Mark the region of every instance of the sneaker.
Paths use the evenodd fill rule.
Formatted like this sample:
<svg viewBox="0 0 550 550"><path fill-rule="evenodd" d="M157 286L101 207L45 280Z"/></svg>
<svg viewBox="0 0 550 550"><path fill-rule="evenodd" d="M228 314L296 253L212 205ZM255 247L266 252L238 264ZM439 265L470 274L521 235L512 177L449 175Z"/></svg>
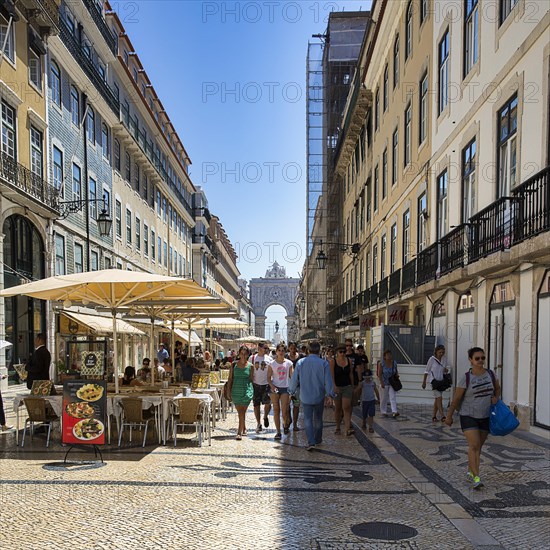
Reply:
<svg viewBox="0 0 550 550"><path fill-rule="evenodd" d="M474 481L474 475L469 471L468 470L467 477L467 481L472 482Z"/></svg>
<svg viewBox="0 0 550 550"><path fill-rule="evenodd" d="M281 433L276 433L274 437L275 440L281 440L282 436Z"/></svg>
<svg viewBox="0 0 550 550"><path fill-rule="evenodd" d="M264 416L264 424L265 428L268 428L269 426L269 420L267 416Z"/></svg>
<svg viewBox="0 0 550 550"><path fill-rule="evenodd" d="M284 430L284 434L288 434L290 431L291 430L287 427L285 427Z"/></svg>
<svg viewBox="0 0 550 550"><path fill-rule="evenodd" d="M396 412L394 413L393 413L392 417L394 418L398 418L396 417L400 416L400 413Z"/></svg>
<svg viewBox="0 0 550 550"><path fill-rule="evenodd" d="M262 427L261 424L258 424L255 431L257 434L261 432L262 431Z"/></svg>
<svg viewBox="0 0 550 550"><path fill-rule="evenodd" d="M484 486L484 485L479 476L475 476L473 479L473 487L474 489L478 489Z"/></svg>
<svg viewBox="0 0 550 550"><path fill-rule="evenodd" d="M14 426L12 425L5 425L1 427L1 431L6 432L14 429Z"/></svg>
<svg viewBox="0 0 550 550"><path fill-rule="evenodd" d="M242 439L242 437L239 433L236 437L237 442L238 441L241 441Z"/></svg>
<svg viewBox="0 0 550 550"><path fill-rule="evenodd" d="M308 445L306 448L306 450L310 452L315 450L315 445Z"/></svg>

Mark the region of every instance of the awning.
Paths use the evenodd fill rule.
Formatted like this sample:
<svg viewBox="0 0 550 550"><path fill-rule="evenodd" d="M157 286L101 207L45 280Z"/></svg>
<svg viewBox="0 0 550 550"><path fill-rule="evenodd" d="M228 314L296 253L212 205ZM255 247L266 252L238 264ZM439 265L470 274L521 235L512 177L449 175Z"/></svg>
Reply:
<svg viewBox="0 0 550 550"><path fill-rule="evenodd" d="M185 342L187 343L188 341L188 332L182 329L179 329L175 328L174 330L174 334L175 334ZM191 330L191 345L201 345L202 347L202 341L198 336L195 331Z"/></svg>
<svg viewBox="0 0 550 550"><path fill-rule="evenodd" d="M78 323L86 326L97 333L106 334L112 333L113 327L111 317L105 317L97 315L86 314L66 311L62 311L62 314ZM116 319L117 333L124 333L138 335L145 335L144 332L126 322L120 319Z"/></svg>

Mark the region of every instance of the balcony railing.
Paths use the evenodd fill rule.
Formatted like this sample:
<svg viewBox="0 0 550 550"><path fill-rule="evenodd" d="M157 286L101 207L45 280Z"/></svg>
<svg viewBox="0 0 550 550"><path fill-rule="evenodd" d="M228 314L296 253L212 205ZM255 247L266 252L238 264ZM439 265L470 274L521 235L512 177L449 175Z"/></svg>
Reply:
<svg viewBox="0 0 550 550"><path fill-rule="evenodd" d="M59 213L59 191L44 180L16 161L11 157L4 153L0 153L0 178L10 185L23 192L37 201L42 203L55 212Z"/></svg>
<svg viewBox="0 0 550 550"><path fill-rule="evenodd" d="M89 12L93 20L104 39L107 45L115 56L117 53L116 40L106 23L102 13L94 0L83 0L84 4Z"/></svg>
<svg viewBox="0 0 550 550"><path fill-rule="evenodd" d="M55 28L57 33L59 26L59 8L53 0L35 0L37 4L41 7L41 9L48 17L52 23Z"/></svg>
<svg viewBox="0 0 550 550"><path fill-rule="evenodd" d="M440 241L440 275L442 275L464 266L468 251L468 225L462 224L445 235Z"/></svg>
<svg viewBox="0 0 550 550"><path fill-rule="evenodd" d="M550 230L550 165L514 189L511 196L499 199L472 217L468 223L462 224L419 253L417 257L406 264L399 270L362 292L353 299L333 309L329 314L328 322L333 323L344 315L354 313L361 307L371 307L444 275L498 251L507 249L537 235Z"/></svg>
<svg viewBox="0 0 550 550"><path fill-rule="evenodd" d="M76 37L71 32L65 22L61 17L60 22L60 36L62 41L89 78L94 86L98 91L114 113L119 117L120 111L120 105L119 100L103 78L95 64L84 50Z"/></svg>

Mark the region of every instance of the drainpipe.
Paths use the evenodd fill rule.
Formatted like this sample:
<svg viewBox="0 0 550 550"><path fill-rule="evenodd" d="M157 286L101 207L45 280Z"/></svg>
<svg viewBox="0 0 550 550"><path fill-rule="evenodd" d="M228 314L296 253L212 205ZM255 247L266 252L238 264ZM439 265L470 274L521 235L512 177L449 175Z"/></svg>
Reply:
<svg viewBox="0 0 550 550"><path fill-rule="evenodd" d="M87 132L87 95L82 92L82 104L84 116L82 121L83 129L83 160L84 192L85 224L86 232L86 272L90 272L90 226L89 195L88 159Z"/></svg>

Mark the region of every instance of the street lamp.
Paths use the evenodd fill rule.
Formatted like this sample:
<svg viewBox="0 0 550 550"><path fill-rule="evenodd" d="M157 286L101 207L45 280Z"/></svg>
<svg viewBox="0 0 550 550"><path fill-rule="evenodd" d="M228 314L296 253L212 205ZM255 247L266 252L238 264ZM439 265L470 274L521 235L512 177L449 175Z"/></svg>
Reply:
<svg viewBox="0 0 550 550"><path fill-rule="evenodd" d="M361 247L360 243L354 243L352 244L344 243L329 242L324 244L337 246L342 252L346 252L350 253L354 258L359 252ZM320 249L316 257L316 261L318 269L325 270L328 258L322 248L323 246L323 242L321 239L319 242Z"/></svg>
<svg viewBox="0 0 550 550"><path fill-rule="evenodd" d="M103 203L102 211L101 212L96 219L100 236L105 237L110 234L113 222L107 210L107 204L104 198L98 199L84 199L68 201L63 201L59 202L61 213L60 219L66 219L70 214L79 212L80 211L91 202L99 203Z"/></svg>

